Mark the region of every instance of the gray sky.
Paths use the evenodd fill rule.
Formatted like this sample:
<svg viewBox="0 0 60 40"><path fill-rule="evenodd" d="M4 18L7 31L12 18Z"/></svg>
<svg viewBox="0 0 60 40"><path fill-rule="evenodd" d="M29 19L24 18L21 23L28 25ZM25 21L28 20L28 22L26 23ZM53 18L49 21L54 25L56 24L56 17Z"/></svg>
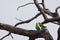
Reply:
<svg viewBox="0 0 60 40"><path fill-rule="evenodd" d="M30 18L31 18L38 13L39 13L35 5L31 5L33 4L20 8L18 12L17 9L17 7L25 4L31 2L33 2L33 0L28 0L30 1L26 0L0 0L0 22L3 23L9 24L12 25L17 24L15 23L20 22L14 18L16 18L24 20L26 20ZM22 28L30 30L36 30L35 27L35 23L38 22L42 22L43 21L43 17L41 16L38 17L38 18L31 22L27 24L21 25L20 26L23 26L19 28ZM60 0L46 0L45 2L46 8L49 8L53 13L55 9L55 8L59 6L60 6ZM52 36L53 36L54 40L58 39L57 38L56 35L57 37L57 29L59 28L58 25L52 24L53 23L49 23L44 26L47 26L47 28ZM28 40L28 37L21 36L16 34L12 34L14 38L15 39L11 39L11 37L9 36L4 39L5 40ZM0 38L7 34L9 32L2 30L0 30ZM35 40L40 40L40 38L38 39ZM57 11L60 13L59 11L60 9ZM41 0L38 1L41 2ZM42 38L41 40L44 40ZM3 34L4 34L4 35L3 36ZM19 27L19 26L18 26L18 27Z"/></svg>

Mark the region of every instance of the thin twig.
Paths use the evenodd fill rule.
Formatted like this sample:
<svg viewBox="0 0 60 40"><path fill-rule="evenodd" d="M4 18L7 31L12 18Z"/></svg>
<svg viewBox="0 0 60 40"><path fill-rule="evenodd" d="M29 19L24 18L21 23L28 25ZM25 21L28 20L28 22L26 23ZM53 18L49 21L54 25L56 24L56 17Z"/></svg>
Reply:
<svg viewBox="0 0 60 40"><path fill-rule="evenodd" d="M9 33L0 39L1 40L10 35L11 35L11 36L13 40L13 37L10 31ZM3 27L1 24L0 26ZM7 24L7 26L8 26L8 25Z"/></svg>
<svg viewBox="0 0 60 40"><path fill-rule="evenodd" d="M58 12L58 8L59 10L60 6L58 6L55 10L57 14Z"/></svg>
<svg viewBox="0 0 60 40"><path fill-rule="evenodd" d="M32 2L30 3L28 3L21 6L18 6L17 10L18 12L19 8L26 6L30 4L35 4ZM41 4L43 3L38 3Z"/></svg>
<svg viewBox="0 0 60 40"><path fill-rule="evenodd" d="M11 35L11 36L13 40L13 35L12 37L11 32L9 32L9 33L0 39L1 40L10 35Z"/></svg>
<svg viewBox="0 0 60 40"><path fill-rule="evenodd" d="M16 18L17 20L22 21L23 21L23 20Z"/></svg>
<svg viewBox="0 0 60 40"><path fill-rule="evenodd" d="M48 10L50 9L45 9L44 12L52 17L58 17L59 15L58 10L60 7L59 5L55 10L55 12L54 13L50 11Z"/></svg>
<svg viewBox="0 0 60 40"><path fill-rule="evenodd" d="M32 18L25 21L20 22L15 24L15 27L21 24L28 23L35 19L42 14L40 13L37 14L33 17Z"/></svg>

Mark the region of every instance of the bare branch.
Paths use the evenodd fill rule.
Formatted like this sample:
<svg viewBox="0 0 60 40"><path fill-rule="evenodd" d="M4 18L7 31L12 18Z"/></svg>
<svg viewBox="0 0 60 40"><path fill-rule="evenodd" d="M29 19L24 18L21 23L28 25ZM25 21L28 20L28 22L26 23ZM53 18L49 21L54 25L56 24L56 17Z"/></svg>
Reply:
<svg viewBox="0 0 60 40"><path fill-rule="evenodd" d="M14 26L16 27L16 26L21 24L28 23L39 16L40 14L39 12L37 15L32 18L28 20L24 21L18 19L16 20L23 21L18 23ZM53 23L56 24L58 23ZM44 10L45 10L45 9L44 8ZM47 12L48 12L48 11L47 10ZM45 23L45 22L44 21L44 23Z"/></svg>
<svg viewBox="0 0 60 40"><path fill-rule="evenodd" d="M32 18L25 21L20 22L15 24L15 27L21 24L28 23L35 19L42 14L40 13L37 14L33 17Z"/></svg>
<svg viewBox="0 0 60 40"><path fill-rule="evenodd" d="M34 2L37 8L42 14L45 20L47 20L48 19L46 15L44 14L45 12L44 11L40 6L37 1L38 0L34 0Z"/></svg>
<svg viewBox="0 0 60 40"><path fill-rule="evenodd" d="M42 24L48 23L49 22L60 21L60 17L53 17L55 18L50 18L46 21L43 21Z"/></svg>
<svg viewBox="0 0 60 40"><path fill-rule="evenodd" d="M45 9L44 12L52 17L58 17L60 15L56 12L54 12L54 13L49 10L50 9Z"/></svg>
<svg viewBox="0 0 60 40"><path fill-rule="evenodd" d="M53 40L53 39L48 30L46 29L38 31L34 30L27 30L20 28L15 27L7 24L0 23L0 29L5 30L11 32L15 34L17 34L29 37L33 38L34 36L35 40L37 38L41 38L49 39ZM47 38L47 37L48 37L49 38Z"/></svg>
<svg viewBox="0 0 60 40"><path fill-rule="evenodd" d="M60 7L59 5L55 10L56 13L58 13L58 10Z"/></svg>
<svg viewBox="0 0 60 40"><path fill-rule="evenodd" d="M21 24L28 23L35 19L42 14L41 13L36 14L35 16L30 19L29 19L25 21L22 21L22 20L16 18L18 20L23 22L16 23L14 26L16 27L17 26ZM11 35L11 31L9 35ZM7 35L8 35L8 34Z"/></svg>
<svg viewBox="0 0 60 40"><path fill-rule="evenodd" d="M29 38L29 40L35 40L37 38L45 38L45 40L53 40L53 39L48 30L46 29L38 31L34 30L28 30L20 28L15 27L21 24L28 23L35 19L42 14L45 20L41 23L43 24L51 22L58 25L60 25L60 18L58 12L58 8L59 10L60 6L56 8L55 12L53 13L50 11L45 9L45 7L44 0L42 0L42 3L38 3L37 0L34 0L34 3L28 3L24 5L20 6L19 5L17 9L18 11L20 7L22 7L26 6L30 4L35 4L38 10L39 11L41 12L37 14L33 17L32 18L25 21L15 18L18 20L23 22L20 22L13 26L1 23L0 24L0 29L4 30L9 31L9 33L0 39L1 40L10 35L11 35L12 39L14 37L10 34L12 33L21 35L26 36L30 37ZM60 30L58 30L58 40L60 40ZM49 18L49 20L45 14L47 14L53 17L54 18ZM43 9L42 7L41 9L41 6L38 4L42 4ZM54 23L56 21L58 23ZM60 29L60 28L59 27L59 29Z"/></svg>
<svg viewBox="0 0 60 40"><path fill-rule="evenodd" d="M45 11L45 7L44 0L42 0L43 11L44 9Z"/></svg>
<svg viewBox="0 0 60 40"><path fill-rule="evenodd" d="M19 8L26 6L30 4L35 4L32 2L30 3L28 3L24 5L20 6L18 6L17 10L18 12ZM41 4L43 3L39 3L37 4Z"/></svg>
<svg viewBox="0 0 60 40"><path fill-rule="evenodd" d="M45 20L47 20L48 19L46 15L45 14L44 9L45 11L45 7L44 0L42 0L43 12L42 14Z"/></svg>
<svg viewBox="0 0 60 40"><path fill-rule="evenodd" d="M44 10L46 14L47 14L53 17L58 17L59 16L58 11L58 10L60 7L60 6L56 8L54 13L53 14L50 10L49 12L49 9L46 9Z"/></svg>
<svg viewBox="0 0 60 40"><path fill-rule="evenodd" d="M0 39L1 40L10 35L11 35L11 36L13 40L13 35L12 37L11 32L9 32L9 33Z"/></svg>

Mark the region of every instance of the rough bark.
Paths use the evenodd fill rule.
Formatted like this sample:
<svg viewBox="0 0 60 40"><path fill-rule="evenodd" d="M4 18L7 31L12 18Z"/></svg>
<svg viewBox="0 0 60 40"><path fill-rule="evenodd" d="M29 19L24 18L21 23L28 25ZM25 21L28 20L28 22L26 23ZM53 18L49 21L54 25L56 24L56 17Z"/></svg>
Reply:
<svg viewBox="0 0 60 40"><path fill-rule="evenodd" d="M21 35L29 37L29 40L35 40L37 38L45 38L45 40L51 40L49 39L53 40L53 39L48 30L46 29L38 31L34 30L28 30L20 28L16 28L13 26L6 24L0 23L0 29L5 30L11 32L15 34Z"/></svg>

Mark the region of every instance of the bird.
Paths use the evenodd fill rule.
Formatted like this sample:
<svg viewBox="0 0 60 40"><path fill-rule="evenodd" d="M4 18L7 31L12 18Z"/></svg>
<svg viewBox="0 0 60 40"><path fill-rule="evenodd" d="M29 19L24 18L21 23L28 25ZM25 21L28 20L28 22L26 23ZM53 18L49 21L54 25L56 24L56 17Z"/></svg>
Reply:
<svg viewBox="0 0 60 40"><path fill-rule="evenodd" d="M46 28L46 26L45 26L39 22L37 22L35 27L37 31L42 30Z"/></svg>

